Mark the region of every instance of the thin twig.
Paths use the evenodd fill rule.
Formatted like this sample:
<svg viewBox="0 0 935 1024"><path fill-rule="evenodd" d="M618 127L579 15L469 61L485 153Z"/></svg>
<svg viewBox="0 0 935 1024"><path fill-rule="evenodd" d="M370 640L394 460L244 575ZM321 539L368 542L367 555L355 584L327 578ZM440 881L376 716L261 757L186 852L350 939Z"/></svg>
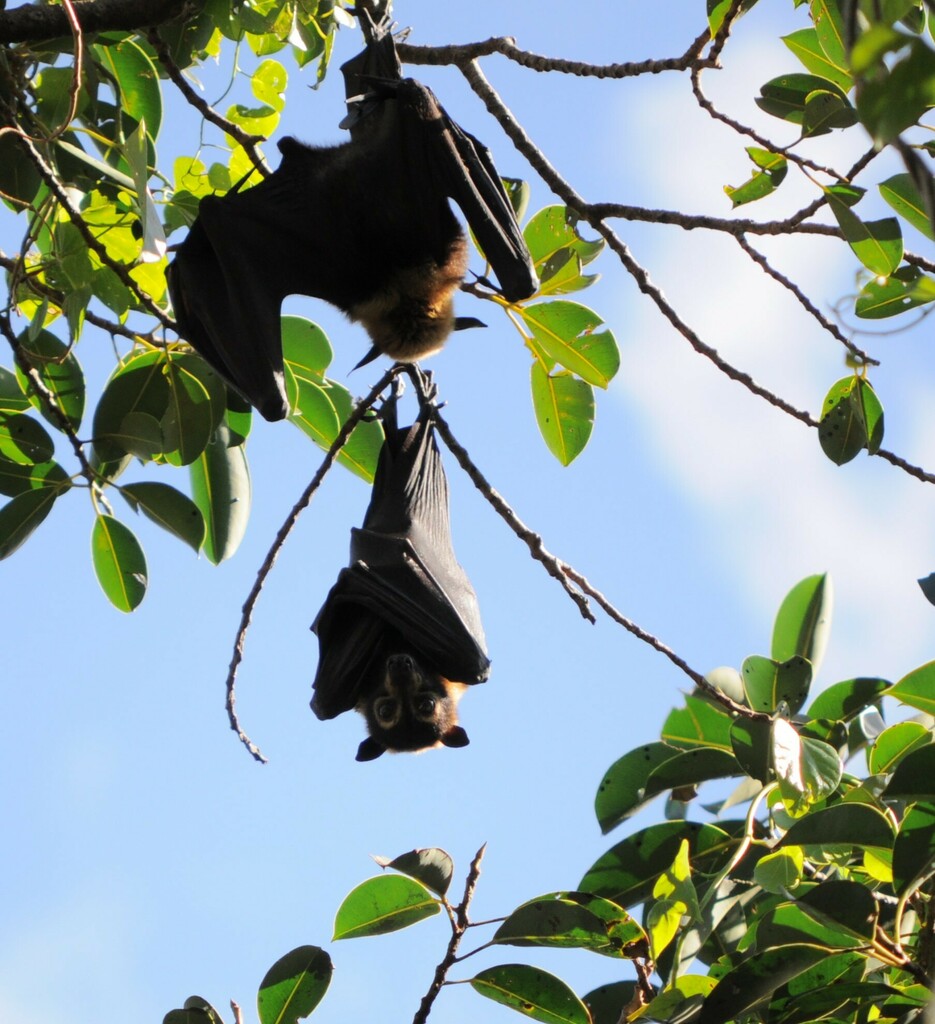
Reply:
<svg viewBox="0 0 935 1024"><path fill-rule="evenodd" d="M258 571L256 579L242 608L242 614L226 681L226 706L231 727L254 758L261 763L267 763L267 759L241 728L236 711L236 699L235 688L237 671L243 657L243 650L253 611L266 580L276 561L280 551L302 512L307 506L354 429L361 421L378 397L401 370L398 365L394 365L356 406L342 427L316 472L280 528Z"/></svg>
<svg viewBox="0 0 935 1024"><path fill-rule="evenodd" d="M805 310L813 316L824 329L840 342L863 364L879 366L879 360L872 358L843 333L840 328L825 316L795 283L771 266L766 257L752 246L743 235L735 235L736 241L747 255L767 274L792 293Z"/></svg>
<svg viewBox="0 0 935 1024"><path fill-rule="evenodd" d="M158 58L172 80L187 101L201 113L204 118L214 124L231 137L244 149L257 171L265 177L272 173L256 146L266 141L264 137L247 133L238 125L219 114L202 98L198 95L186 80L181 70L173 59L168 47L155 28L151 28L146 37L154 48Z"/></svg>
<svg viewBox="0 0 935 1024"><path fill-rule="evenodd" d="M610 202L586 203L582 211L601 219L617 218L629 221L675 225L686 230L703 229L725 232L733 235L750 234L777 236L786 236L794 234L811 234L842 238L842 232L834 225L818 223L802 223L798 216L794 222L790 219L762 222L746 218L731 219L707 215L687 214L676 211L652 209Z"/></svg>
<svg viewBox="0 0 935 1024"><path fill-rule="evenodd" d="M471 863L466 880L463 898L450 917L451 921L452 933L443 959L436 967L432 981L413 1019L413 1024L425 1024L433 1004L445 982L447 973L457 960L457 951L465 931L469 925L468 912L481 871L481 864L486 848L486 842L477 852Z"/></svg>

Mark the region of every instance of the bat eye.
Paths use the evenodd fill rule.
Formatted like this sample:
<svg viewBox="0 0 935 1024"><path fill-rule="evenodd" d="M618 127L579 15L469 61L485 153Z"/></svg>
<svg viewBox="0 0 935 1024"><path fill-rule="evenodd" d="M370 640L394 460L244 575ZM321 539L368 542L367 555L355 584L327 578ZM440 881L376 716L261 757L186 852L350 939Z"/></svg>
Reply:
<svg viewBox="0 0 935 1024"><path fill-rule="evenodd" d="M395 700L390 699L377 702L374 707L374 712L378 721L382 723L391 723L397 718L397 705Z"/></svg>
<svg viewBox="0 0 935 1024"><path fill-rule="evenodd" d="M417 714L421 717L426 718L431 717L434 713L436 705L435 697L430 696L422 696L416 702L415 709Z"/></svg>

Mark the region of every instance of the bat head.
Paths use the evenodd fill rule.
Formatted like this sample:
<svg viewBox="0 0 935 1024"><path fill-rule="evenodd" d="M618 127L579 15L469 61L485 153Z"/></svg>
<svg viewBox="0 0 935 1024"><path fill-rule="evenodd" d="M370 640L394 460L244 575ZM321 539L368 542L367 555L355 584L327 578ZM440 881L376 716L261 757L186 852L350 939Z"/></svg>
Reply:
<svg viewBox="0 0 935 1024"><path fill-rule="evenodd" d="M359 745L357 761L373 760L385 751L417 751L440 746L459 747L467 745L469 741L465 730L458 724L457 705L467 684L447 680L437 672L426 670L416 656L409 652L393 652L379 663L375 683L359 701L356 709L365 716L370 736Z"/></svg>

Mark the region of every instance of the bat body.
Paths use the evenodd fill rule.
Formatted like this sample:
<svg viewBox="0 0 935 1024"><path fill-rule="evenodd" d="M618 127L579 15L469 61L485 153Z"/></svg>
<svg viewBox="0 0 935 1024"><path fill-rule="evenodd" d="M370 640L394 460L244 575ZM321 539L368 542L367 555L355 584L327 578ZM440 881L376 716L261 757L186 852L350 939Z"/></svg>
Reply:
<svg viewBox="0 0 935 1024"><path fill-rule="evenodd" d="M457 720L457 703L466 687L487 680L490 665L475 592L455 557L450 536L447 482L435 440L432 420L424 411L410 428L397 427L395 395L383 407L385 438L363 527L352 529L350 565L340 573L312 627L318 636L320 653L311 706L320 719L329 719L354 708L366 717L371 736L361 746L357 759L369 760L386 750L412 750L441 745L464 746L468 739Z"/></svg>
<svg viewBox="0 0 935 1024"><path fill-rule="evenodd" d="M413 362L440 349L450 331L464 325L454 315L453 298L468 268L467 239L449 204L449 196L459 204L495 272L505 298L515 302L532 295L539 283L510 205L486 148L451 121L429 89L410 79L401 79L392 36L387 31L343 68L349 98L351 141L334 147L309 147L289 137L280 141L281 165L270 177L252 188L202 200L197 218L168 271L169 288L180 334L269 420L288 414L280 331L280 307L287 294L303 294L327 300L366 328L373 343L372 354L384 353L398 361Z"/></svg>

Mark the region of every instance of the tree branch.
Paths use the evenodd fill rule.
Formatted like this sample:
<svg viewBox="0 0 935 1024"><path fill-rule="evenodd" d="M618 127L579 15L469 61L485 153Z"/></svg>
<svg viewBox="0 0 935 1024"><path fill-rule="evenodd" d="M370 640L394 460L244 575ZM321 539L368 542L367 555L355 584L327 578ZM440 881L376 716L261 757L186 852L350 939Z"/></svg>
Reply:
<svg viewBox="0 0 935 1024"><path fill-rule="evenodd" d="M182 9L185 0L80 0L72 5L82 32L87 33L115 30L129 31L163 23L175 17ZM38 42L69 35L71 30L65 8L32 2L0 13L0 44Z"/></svg>

